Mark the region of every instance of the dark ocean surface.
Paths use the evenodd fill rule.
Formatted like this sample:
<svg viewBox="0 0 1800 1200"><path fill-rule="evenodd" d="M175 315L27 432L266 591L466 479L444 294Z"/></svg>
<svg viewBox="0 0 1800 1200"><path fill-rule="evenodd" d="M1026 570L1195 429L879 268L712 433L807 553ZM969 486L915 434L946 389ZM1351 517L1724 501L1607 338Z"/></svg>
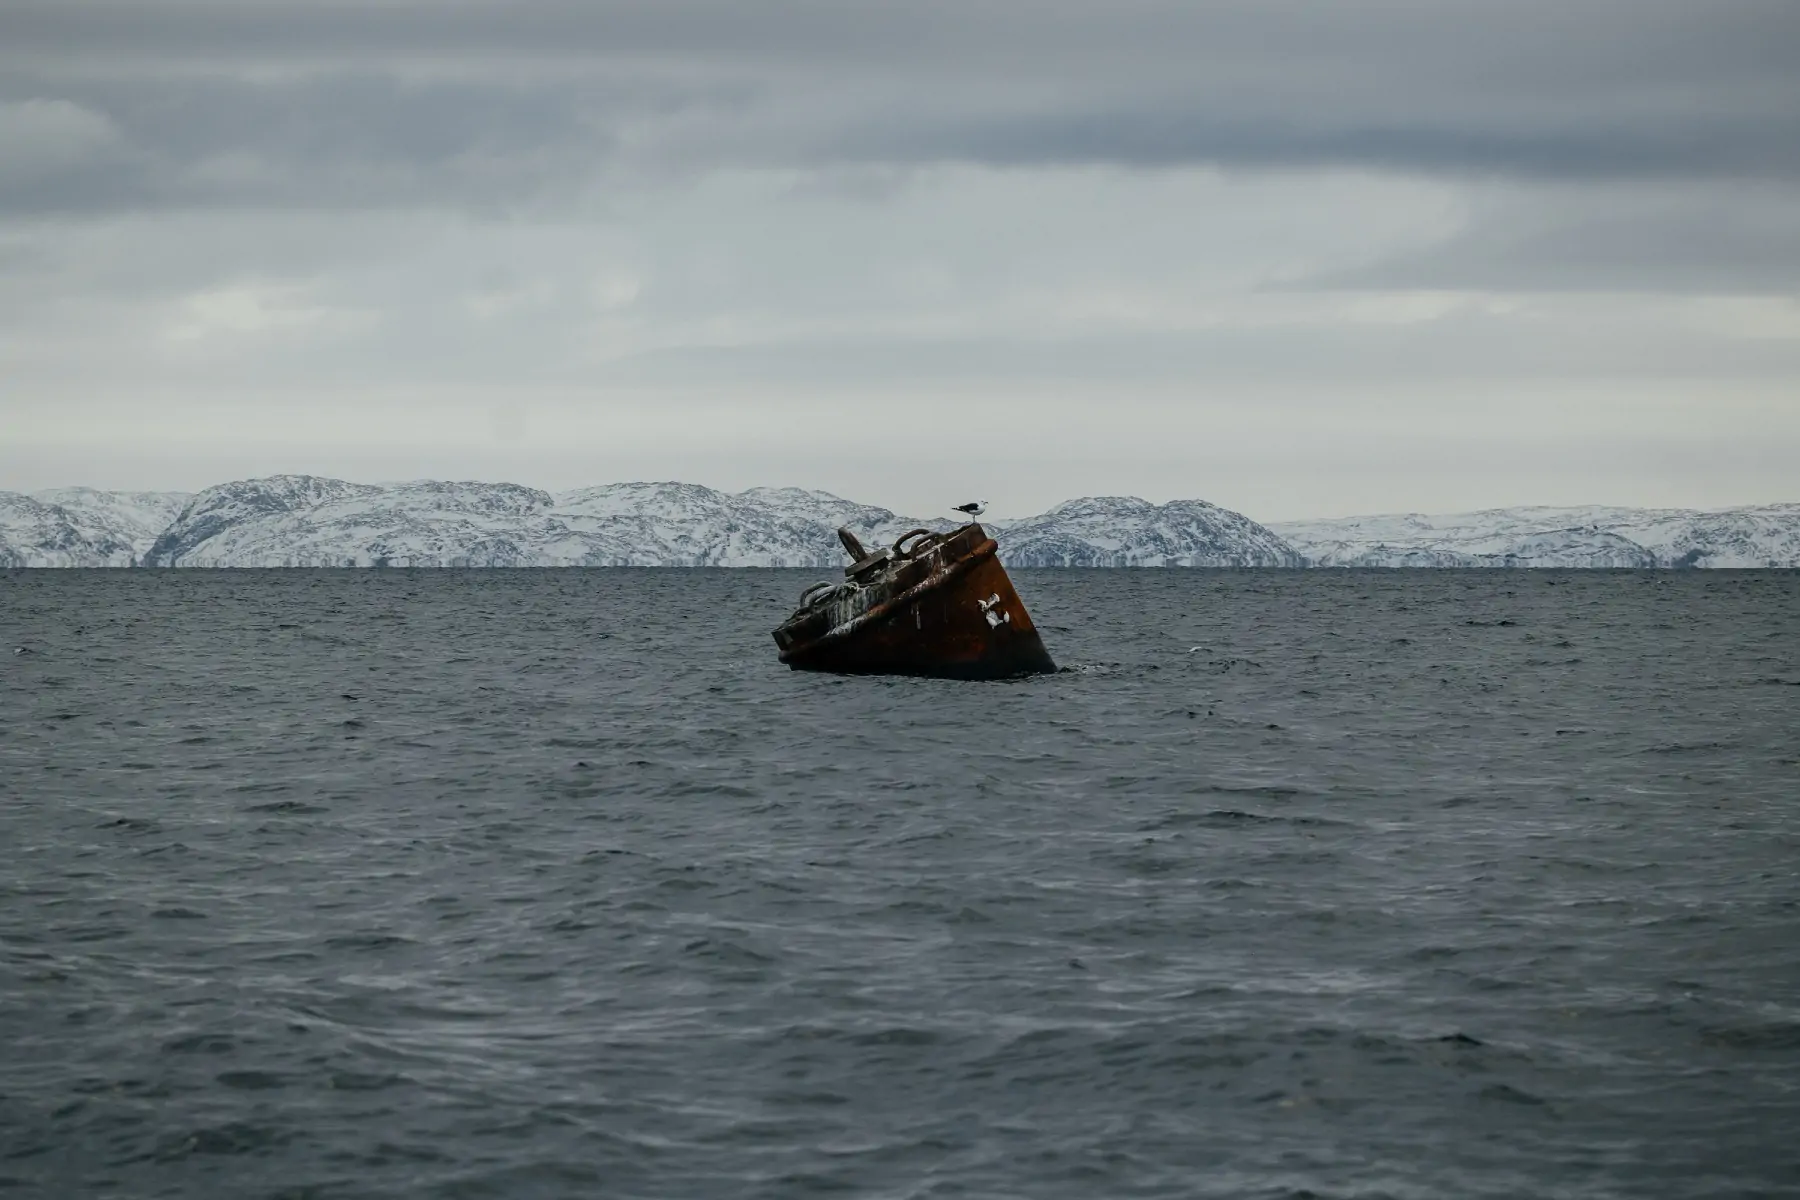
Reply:
<svg viewBox="0 0 1800 1200"><path fill-rule="evenodd" d="M1016 572L1062 674L999 685L805 676L778 667L768 632L816 572L598 570L517 572L10 572L0 587L0 1195L60 1197L1800 1197L1800 573Z"/></svg>

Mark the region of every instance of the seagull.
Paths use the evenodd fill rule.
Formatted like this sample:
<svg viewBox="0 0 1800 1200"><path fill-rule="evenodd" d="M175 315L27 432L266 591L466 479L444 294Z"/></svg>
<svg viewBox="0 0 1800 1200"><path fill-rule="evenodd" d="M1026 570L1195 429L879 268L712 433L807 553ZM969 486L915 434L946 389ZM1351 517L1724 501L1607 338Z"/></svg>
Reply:
<svg viewBox="0 0 1800 1200"><path fill-rule="evenodd" d="M988 505L988 501L984 499L980 499L956 506L952 509L971 517L978 517L984 513Z"/></svg>

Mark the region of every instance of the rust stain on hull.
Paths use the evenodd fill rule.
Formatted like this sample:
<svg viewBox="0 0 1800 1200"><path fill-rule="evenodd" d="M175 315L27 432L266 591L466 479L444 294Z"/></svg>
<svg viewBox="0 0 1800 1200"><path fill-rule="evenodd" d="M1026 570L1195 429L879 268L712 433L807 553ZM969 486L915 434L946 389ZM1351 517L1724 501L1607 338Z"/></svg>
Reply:
<svg viewBox="0 0 1800 1200"><path fill-rule="evenodd" d="M976 679L988 679L1053 672L1056 668L996 554L997 543L973 522L945 535L918 529L900 538L893 548L869 555L846 529L839 532L853 561L844 584L816 585L804 594L799 608L773 633L783 662L795 669L858 674L895 674Z"/></svg>

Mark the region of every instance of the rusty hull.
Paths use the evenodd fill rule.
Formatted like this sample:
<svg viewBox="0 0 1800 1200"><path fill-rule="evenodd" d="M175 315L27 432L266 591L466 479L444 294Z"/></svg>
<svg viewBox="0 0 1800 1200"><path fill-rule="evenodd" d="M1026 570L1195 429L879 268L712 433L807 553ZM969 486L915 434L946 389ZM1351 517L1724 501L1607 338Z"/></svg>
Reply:
<svg viewBox="0 0 1800 1200"><path fill-rule="evenodd" d="M989 679L1053 672L1056 668L996 554L997 543L974 523L940 536L919 530L902 537L892 549L861 557L846 570L849 580L820 594L824 584L808 590L799 609L773 633L782 660L794 669L857 674L894 674L974 679ZM845 533L846 548L855 556L861 548Z"/></svg>

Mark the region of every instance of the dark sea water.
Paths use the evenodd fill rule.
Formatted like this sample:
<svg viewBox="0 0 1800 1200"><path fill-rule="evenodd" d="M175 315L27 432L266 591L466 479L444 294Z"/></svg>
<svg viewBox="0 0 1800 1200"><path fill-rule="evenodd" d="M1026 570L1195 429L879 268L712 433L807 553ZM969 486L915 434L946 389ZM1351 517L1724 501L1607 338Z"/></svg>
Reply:
<svg viewBox="0 0 1800 1200"><path fill-rule="evenodd" d="M1731 1197L1800 1195L1800 573L1018 572L1016 579L1064 673L999 685L808 676L778 668L769 635L812 572L606 570L519 572L11 572L0 583L0 1195L59 1197Z"/></svg>

